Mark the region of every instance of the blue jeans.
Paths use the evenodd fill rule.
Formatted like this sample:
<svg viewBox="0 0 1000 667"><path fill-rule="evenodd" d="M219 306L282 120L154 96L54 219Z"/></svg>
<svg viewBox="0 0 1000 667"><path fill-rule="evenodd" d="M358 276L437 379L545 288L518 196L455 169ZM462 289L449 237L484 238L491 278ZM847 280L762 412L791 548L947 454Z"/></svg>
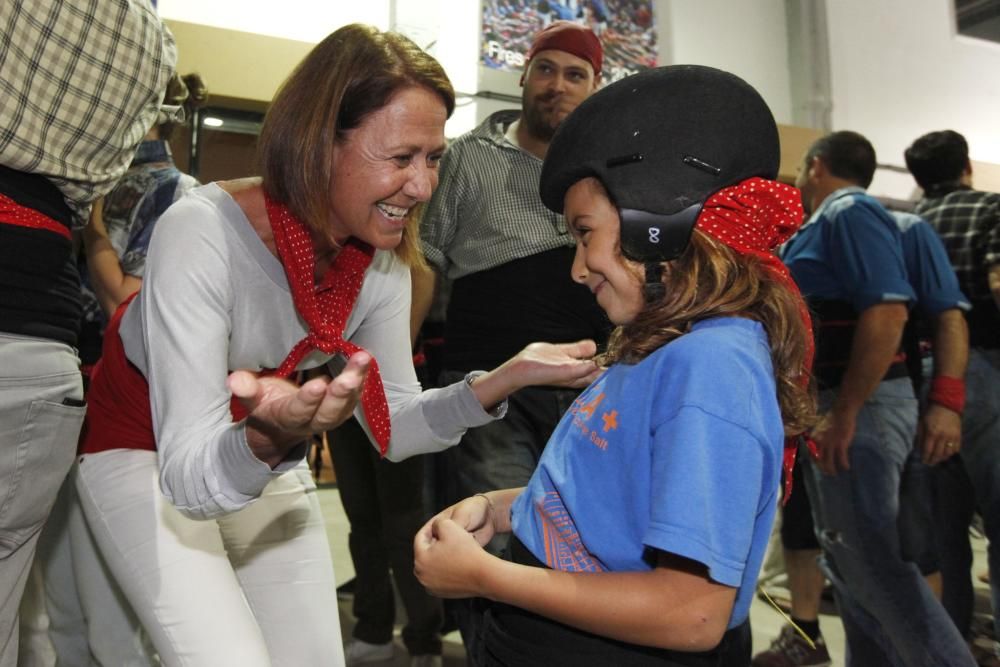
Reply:
<svg viewBox="0 0 1000 667"><path fill-rule="evenodd" d="M969 649L939 602L934 597L916 565L903 559L897 523L901 477L913 444L917 419L917 402L908 378L882 381L858 415L855 434L849 452L850 470L829 477L810 460L806 477L818 536L824 554L823 566L833 585L846 633L848 665L869 666L929 667L974 666ZM836 397L833 390L820 394L820 410L828 410Z"/></svg>
<svg viewBox="0 0 1000 667"><path fill-rule="evenodd" d="M72 464L85 411L79 363L75 350L63 343L37 338L0 333L0 667L12 667L17 663L18 629L18 609L41 529L56 499L58 491Z"/></svg>
<svg viewBox="0 0 1000 667"><path fill-rule="evenodd" d="M967 400L962 422L963 434L961 453L936 468L935 482L937 498L936 522L939 532L939 547L943 580L943 602L963 634L968 634L974 603L974 596L970 573L973 558L967 529L977 507L983 517L986 536L989 542L988 561L991 574L991 590L995 629L1000 634L1000 349L971 348L966 377Z"/></svg>
<svg viewBox="0 0 1000 667"><path fill-rule="evenodd" d="M935 481L938 467L925 464L922 460L922 452L918 442L906 462L900 488L900 505L898 521L903 556L905 560L914 562L925 576L941 571L941 566L937 541Z"/></svg>

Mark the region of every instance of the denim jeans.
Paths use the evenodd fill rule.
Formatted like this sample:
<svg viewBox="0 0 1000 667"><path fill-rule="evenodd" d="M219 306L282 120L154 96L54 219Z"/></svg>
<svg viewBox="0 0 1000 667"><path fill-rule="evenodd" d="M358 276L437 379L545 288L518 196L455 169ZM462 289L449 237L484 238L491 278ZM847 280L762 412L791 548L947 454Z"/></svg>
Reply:
<svg viewBox="0 0 1000 667"><path fill-rule="evenodd" d="M962 633L968 635L974 602L974 595L970 572L973 558L967 529L977 507L983 517L985 533L988 541L988 562L991 573L991 590L995 629L1000 634L1000 561L1000 349L971 348L966 376L967 400L962 422L963 434L961 453L938 467L935 477L937 502L936 516L943 583L943 602Z"/></svg>
<svg viewBox="0 0 1000 667"><path fill-rule="evenodd" d="M83 391L78 358L74 349L63 343L37 338L0 333L0 667L12 667L17 663L18 643L18 610L41 529L55 501L59 489L72 463L84 414Z"/></svg>
<svg viewBox="0 0 1000 667"><path fill-rule="evenodd" d="M881 382L858 415L855 434L849 450L850 469L833 476L826 475L810 460L806 477L819 541L824 552L823 566L833 585L846 633L848 666L895 665L902 667L974 666L970 651L939 602L934 597L915 564L904 561L897 526L901 477L914 440L918 405L908 378ZM836 397L833 390L820 394L820 411L828 410Z"/></svg>
<svg viewBox="0 0 1000 667"><path fill-rule="evenodd" d="M937 542L935 478L937 466L929 466L922 461L922 451L918 442L906 462L900 488L900 505L898 521L903 556L905 560L915 562L922 574L927 575L940 572L941 566Z"/></svg>

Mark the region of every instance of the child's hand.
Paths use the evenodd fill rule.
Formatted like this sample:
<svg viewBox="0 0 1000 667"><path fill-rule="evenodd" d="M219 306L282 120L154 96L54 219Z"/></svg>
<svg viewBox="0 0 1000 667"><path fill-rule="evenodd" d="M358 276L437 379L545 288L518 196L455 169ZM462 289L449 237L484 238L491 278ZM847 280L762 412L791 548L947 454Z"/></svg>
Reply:
<svg viewBox="0 0 1000 667"><path fill-rule="evenodd" d="M451 519L439 515L426 524L417 534L414 541L414 573L418 580L433 595L444 598L478 597L486 595L484 586L486 570L496 558L486 552L468 530Z"/></svg>
<svg viewBox="0 0 1000 667"><path fill-rule="evenodd" d="M450 519L473 536L478 544L483 547L490 541L497 531L494 522L494 510L492 502L482 493L465 499L443 510L425 524L418 533L426 533L427 538L431 536L433 529L433 524L440 519Z"/></svg>

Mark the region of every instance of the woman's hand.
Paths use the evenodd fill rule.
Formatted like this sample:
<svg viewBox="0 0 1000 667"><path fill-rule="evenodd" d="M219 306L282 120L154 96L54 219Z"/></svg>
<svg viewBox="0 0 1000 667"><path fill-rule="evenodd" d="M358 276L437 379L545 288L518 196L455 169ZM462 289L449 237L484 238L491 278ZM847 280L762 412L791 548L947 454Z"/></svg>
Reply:
<svg viewBox="0 0 1000 667"><path fill-rule="evenodd" d="M447 510L427 523L417 534L414 541L414 572L417 578L432 595L444 598L457 598L486 596L485 583L487 570L497 559L484 550L475 533L451 518L444 516ZM471 500L478 500L478 504L486 506L481 497L473 497L449 509L454 509Z"/></svg>
<svg viewBox="0 0 1000 667"><path fill-rule="evenodd" d="M573 343L554 344L548 343L532 343L496 369L476 378L471 388L483 406L488 409L498 404L513 392L525 387L535 385L560 386L578 388L586 387L603 371L593 360L597 345L589 339Z"/></svg>
<svg viewBox="0 0 1000 667"><path fill-rule="evenodd" d="M522 386L539 385L562 386L580 388L588 385L603 371L593 360L597 350L596 345L593 340L583 340L572 343L556 344L539 342L530 344L499 368L509 368L520 381Z"/></svg>
<svg viewBox="0 0 1000 667"><path fill-rule="evenodd" d="M273 377L258 377L248 371L236 371L229 376L227 383L230 390L250 412L247 418L247 441L255 456L273 468L280 463L291 449L308 436L335 428L351 416L358 402L372 357L367 352L359 352L351 356L342 372L334 379L322 377L310 380L300 387L284 379Z"/></svg>

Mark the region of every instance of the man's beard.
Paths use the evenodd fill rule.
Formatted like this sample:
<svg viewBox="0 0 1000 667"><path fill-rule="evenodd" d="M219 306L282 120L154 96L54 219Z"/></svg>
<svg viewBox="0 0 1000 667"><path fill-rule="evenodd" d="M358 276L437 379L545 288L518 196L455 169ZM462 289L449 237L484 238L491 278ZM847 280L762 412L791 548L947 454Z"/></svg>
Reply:
<svg viewBox="0 0 1000 667"><path fill-rule="evenodd" d="M553 137L558 125L554 126L547 121L545 115L540 109L541 103L546 103L550 99L541 99L537 98L530 100L523 98L522 103L522 121L529 135L541 141L548 143Z"/></svg>

